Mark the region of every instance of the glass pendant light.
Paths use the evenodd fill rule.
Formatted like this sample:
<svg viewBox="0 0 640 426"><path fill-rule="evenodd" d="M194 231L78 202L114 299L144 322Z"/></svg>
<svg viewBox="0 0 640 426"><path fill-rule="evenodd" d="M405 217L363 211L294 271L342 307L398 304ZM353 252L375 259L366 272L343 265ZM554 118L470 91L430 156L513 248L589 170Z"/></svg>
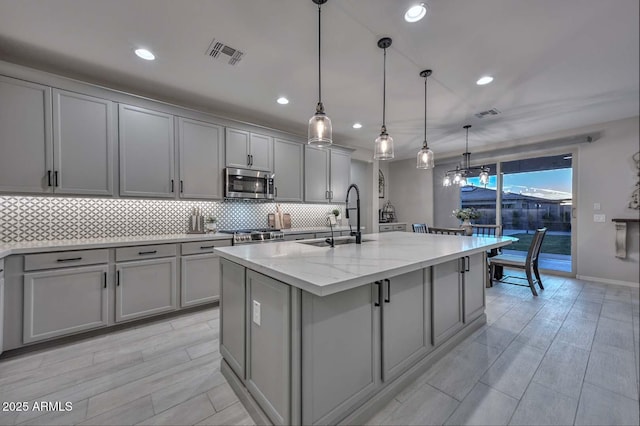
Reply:
<svg viewBox="0 0 640 426"><path fill-rule="evenodd" d="M332 126L330 118L325 113L323 104L321 98L321 5L327 2L327 0L311 0L318 5L318 94L319 92L315 115L309 120L308 133L308 144L320 147L326 146L332 144Z"/></svg>
<svg viewBox="0 0 640 426"><path fill-rule="evenodd" d="M445 175L444 179L443 180L443 185L444 187L448 187L451 186L451 179L449 175Z"/></svg>
<svg viewBox="0 0 640 426"><path fill-rule="evenodd" d="M417 157L417 169L434 169L434 154L432 150L428 148L426 133L427 127L427 78L432 74L432 70L425 70L420 73L420 76L424 78L425 90L424 115L424 139L422 149L418 152Z"/></svg>
<svg viewBox="0 0 640 426"><path fill-rule="evenodd" d="M480 183L486 186L488 182L489 178L489 170L483 168L479 175Z"/></svg>
<svg viewBox="0 0 640 426"><path fill-rule="evenodd" d="M388 160L394 158L394 152L393 139L387 132L385 121L386 115L386 49L392 44L392 38L385 37L378 41L378 47L384 49L383 76L383 118L382 122L381 133L375 141L374 158L376 160Z"/></svg>

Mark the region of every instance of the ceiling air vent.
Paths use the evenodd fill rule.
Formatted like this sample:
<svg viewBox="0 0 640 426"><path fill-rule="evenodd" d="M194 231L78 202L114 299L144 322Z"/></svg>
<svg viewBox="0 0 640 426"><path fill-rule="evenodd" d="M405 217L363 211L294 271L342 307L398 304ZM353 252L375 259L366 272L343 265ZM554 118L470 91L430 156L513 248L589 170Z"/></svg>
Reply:
<svg viewBox="0 0 640 426"><path fill-rule="evenodd" d="M228 59L228 63L231 65L236 65L240 61L244 54L244 52L240 51L229 46L219 41L214 38L212 42L207 50L206 54L211 57L217 59Z"/></svg>
<svg viewBox="0 0 640 426"><path fill-rule="evenodd" d="M480 112L475 114L476 117L480 118L484 118L498 115L499 113L500 115L500 111L495 108L493 108L488 110Z"/></svg>

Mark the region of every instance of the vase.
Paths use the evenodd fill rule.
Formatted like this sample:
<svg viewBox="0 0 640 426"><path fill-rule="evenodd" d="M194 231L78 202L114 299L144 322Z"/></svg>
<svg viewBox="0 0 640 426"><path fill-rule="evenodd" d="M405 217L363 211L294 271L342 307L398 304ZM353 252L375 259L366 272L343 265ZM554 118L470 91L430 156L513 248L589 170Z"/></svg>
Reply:
<svg viewBox="0 0 640 426"><path fill-rule="evenodd" d="M472 225L468 219L465 220L463 220L463 222L460 227L465 230L464 231L466 236L472 236L473 232L473 228Z"/></svg>

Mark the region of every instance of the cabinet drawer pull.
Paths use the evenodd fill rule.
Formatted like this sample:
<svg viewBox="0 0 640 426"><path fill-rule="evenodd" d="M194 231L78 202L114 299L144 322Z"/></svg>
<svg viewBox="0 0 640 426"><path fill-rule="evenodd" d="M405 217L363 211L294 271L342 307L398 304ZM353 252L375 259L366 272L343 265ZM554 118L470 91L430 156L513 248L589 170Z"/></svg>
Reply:
<svg viewBox="0 0 640 426"><path fill-rule="evenodd" d="M116 271L116 286L120 286L120 271L118 271L120 270Z"/></svg>
<svg viewBox="0 0 640 426"><path fill-rule="evenodd" d="M213 246L200 246L200 250L201 248L202 250L215 248L215 246L211 245Z"/></svg>
<svg viewBox="0 0 640 426"><path fill-rule="evenodd" d="M387 298L385 298L385 303L390 303L390 291L391 293L390 286L390 280L388 279L383 280L387 283Z"/></svg>
<svg viewBox="0 0 640 426"><path fill-rule="evenodd" d="M57 262L64 263L62 262L67 262L78 261L82 260L82 257L77 257L75 258L57 259Z"/></svg>
<svg viewBox="0 0 640 426"><path fill-rule="evenodd" d="M106 289L107 287L107 272L104 272L104 284L103 288Z"/></svg>
<svg viewBox="0 0 640 426"><path fill-rule="evenodd" d="M150 251L141 251L137 254L141 255L145 255L156 254L157 252L157 250L154 250Z"/></svg>
<svg viewBox="0 0 640 426"><path fill-rule="evenodd" d="M2 273L4 270L5 269L0 269L0 273Z"/></svg>

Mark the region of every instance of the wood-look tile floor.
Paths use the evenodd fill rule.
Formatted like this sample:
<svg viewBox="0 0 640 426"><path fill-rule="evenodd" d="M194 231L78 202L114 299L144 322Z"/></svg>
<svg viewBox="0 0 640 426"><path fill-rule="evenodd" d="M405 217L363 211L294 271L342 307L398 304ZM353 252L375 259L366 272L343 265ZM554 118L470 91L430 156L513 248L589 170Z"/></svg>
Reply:
<svg viewBox="0 0 640 426"><path fill-rule="evenodd" d="M527 288L498 284L487 291L487 324L459 345L403 391L367 423L372 424L449 424L527 424L589 424L606 425L639 424L638 390L640 353L639 290L548 276L543 278L546 289L535 299ZM167 425L241 425L254 423L219 372L220 358L218 344L219 310L214 308L88 339L64 346L0 360L0 401L25 402L32 408L34 401L73 402L73 410L68 412L0 412L0 424Z"/></svg>

